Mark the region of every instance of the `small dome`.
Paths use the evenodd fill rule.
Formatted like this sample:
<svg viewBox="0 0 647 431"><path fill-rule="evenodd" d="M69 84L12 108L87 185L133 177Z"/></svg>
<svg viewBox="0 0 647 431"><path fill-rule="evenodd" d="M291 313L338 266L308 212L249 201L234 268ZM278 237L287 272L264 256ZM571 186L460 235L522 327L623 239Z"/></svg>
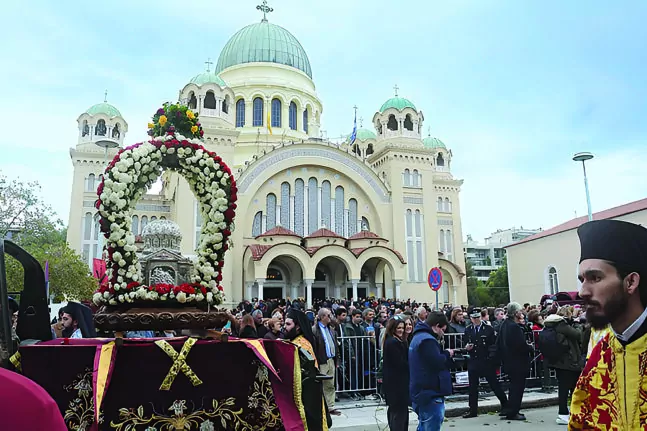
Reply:
<svg viewBox="0 0 647 431"><path fill-rule="evenodd" d="M210 83L214 83L218 85L222 88L227 86L225 82L214 72L207 71L199 74L193 77L190 81L190 83L195 84L199 86Z"/></svg>
<svg viewBox="0 0 647 431"><path fill-rule="evenodd" d="M412 108L413 110L417 110L414 104L409 100L405 98L399 97L395 97L391 98L384 103L380 108L380 112L384 112L386 110L390 108L394 108L399 111L401 111L406 108Z"/></svg>
<svg viewBox="0 0 647 431"><path fill-rule="evenodd" d="M294 67L312 78L311 66L307 54L297 39L287 30L277 25L272 24L265 20L258 23L249 25L240 30L231 37L221 52L214 73L219 73L232 66L249 63L262 62L269 62Z"/></svg>
<svg viewBox="0 0 647 431"><path fill-rule="evenodd" d="M365 141L371 139L375 140L377 138L376 134L373 131L366 129L361 128L357 130L356 135L356 140L361 141Z"/></svg>
<svg viewBox="0 0 647 431"><path fill-rule="evenodd" d="M122 116L118 109L109 103L104 102L102 103L96 104L89 108L86 112L87 114L91 115L104 114L111 118L116 117L120 117Z"/></svg>
<svg viewBox="0 0 647 431"><path fill-rule="evenodd" d="M427 148L435 149L436 148L441 148L446 149L446 145L439 139L434 137L429 136L429 137L423 139L423 145Z"/></svg>

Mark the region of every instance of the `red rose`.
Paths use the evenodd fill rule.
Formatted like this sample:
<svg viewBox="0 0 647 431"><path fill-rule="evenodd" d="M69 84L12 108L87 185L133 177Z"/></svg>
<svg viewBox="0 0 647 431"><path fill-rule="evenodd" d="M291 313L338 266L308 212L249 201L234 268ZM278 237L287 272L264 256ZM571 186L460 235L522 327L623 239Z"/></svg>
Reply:
<svg viewBox="0 0 647 431"><path fill-rule="evenodd" d="M225 290L223 288L219 283L217 286L219 291L221 291L221 292Z"/></svg>
<svg viewBox="0 0 647 431"><path fill-rule="evenodd" d="M222 274L218 274L216 277L216 281L219 283L221 280L222 282Z"/></svg>
<svg viewBox="0 0 647 431"><path fill-rule="evenodd" d="M224 229L222 232L223 236L228 237L231 235L231 231L228 229Z"/></svg>
<svg viewBox="0 0 647 431"><path fill-rule="evenodd" d="M228 208L223 214L226 220L230 222L231 221L234 219L235 215L235 211L231 208Z"/></svg>

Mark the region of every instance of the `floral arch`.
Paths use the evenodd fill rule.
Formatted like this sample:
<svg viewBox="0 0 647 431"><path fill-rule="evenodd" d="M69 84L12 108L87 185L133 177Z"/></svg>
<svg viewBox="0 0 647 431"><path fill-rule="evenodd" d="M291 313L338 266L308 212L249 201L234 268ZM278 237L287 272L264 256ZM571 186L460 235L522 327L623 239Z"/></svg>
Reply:
<svg viewBox="0 0 647 431"><path fill-rule="evenodd" d="M200 139L204 135L197 115L185 106L177 104L166 104L156 112L149 126L150 141L136 144L120 150L107 167L97 192L98 198L95 205L99 212L101 230L107 240L104 252L107 280L94 295L94 303L114 305L144 301L176 301L182 303L199 303L220 304L225 298L220 284L225 252L228 248L228 240L233 229L237 195L237 187L230 170L218 155L204 148ZM136 254L135 236L131 231L131 216L132 208L145 192L161 174L163 169L174 170L185 178L198 201L203 221L201 235L196 252L197 258L191 277L191 283L176 286L164 284L145 286L141 271L141 267Z"/></svg>

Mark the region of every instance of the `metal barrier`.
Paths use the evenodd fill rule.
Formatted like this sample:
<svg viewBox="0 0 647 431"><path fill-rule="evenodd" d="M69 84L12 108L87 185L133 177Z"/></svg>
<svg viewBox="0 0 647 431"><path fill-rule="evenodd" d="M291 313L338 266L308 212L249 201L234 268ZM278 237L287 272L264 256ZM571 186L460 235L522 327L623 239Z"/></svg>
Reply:
<svg viewBox="0 0 647 431"><path fill-rule="evenodd" d="M378 392L380 387L380 366L382 356L375 337L371 336L345 337L343 336L338 339L340 343L336 383L337 393L341 393L366 395ZM555 375L553 370L549 370L545 367L536 342L538 330L527 334L527 342L532 342L533 350L532 358L527 378L527 386L547 386L554 383ZM461 392L467 389L468 385L467 374L467 360L465 361L457 361L451 372L453 384L455 392ZM463 349L463 334L453 333L445 335L442 343L445 349ZM507 377L499 366L496 373L500 381L507 382ZM485 383L484 378L481 383Z"/></svg>

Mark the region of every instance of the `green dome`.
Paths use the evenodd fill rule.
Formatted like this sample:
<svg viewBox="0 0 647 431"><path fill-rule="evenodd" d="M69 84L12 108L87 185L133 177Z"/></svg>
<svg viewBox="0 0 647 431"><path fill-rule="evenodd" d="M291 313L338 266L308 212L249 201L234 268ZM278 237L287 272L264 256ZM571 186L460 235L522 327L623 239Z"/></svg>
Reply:
<svg viewBox="0 0 647 431"><path fill-rule="evenodd" d="M405 98L399 97L396 96L386 101L380 108L380 112L384 112L387 109L391 108L395 108L396 110L401 111L407 107L416 110L415 105L409 100Z"/></svg>
<svg viewBox="0 0 647 431"><path fill-rule="evenodd" d="M441 148L446 149L446 147L444 143L439 139L434 137L428 137L423 139L423 145L427 148L435 149L436 148Z"/></svg>
<svg viewBox="0 0 647 431"><path fill-rule="evenodd" d="M309 60L305 51L297 39L289 32L283 28L265 21L246 26L231 37L221 52L214 72L218 74L227 68L240 64L260 62L270 62L290 66L302 71L312 79L312 73Z"/></svg>
<svg viewBox="0 0 647 431"><path fill-rule="evenodd" d="M361 128L357 130L356 135L356 140L361 141L363 141L371 139L375 140L377 138L376 134L373 131L366 129Z"/></svg>
<svg viewBox="0 0 647 431"><path fill-rule="evenodd" d="M190 82L199 86L209 83L214 83L218 85L222 88L226 87L226 84L216 73L207 71L199 74L192 78Z"/></svg>
<svg viewBox="0 0 647 431"><path fill-rule="evenodd" d="M94 105L85 112L90 115L104 114L111 118L117 116L121 117L121 114L117 108L106 102Z"/></svg>

